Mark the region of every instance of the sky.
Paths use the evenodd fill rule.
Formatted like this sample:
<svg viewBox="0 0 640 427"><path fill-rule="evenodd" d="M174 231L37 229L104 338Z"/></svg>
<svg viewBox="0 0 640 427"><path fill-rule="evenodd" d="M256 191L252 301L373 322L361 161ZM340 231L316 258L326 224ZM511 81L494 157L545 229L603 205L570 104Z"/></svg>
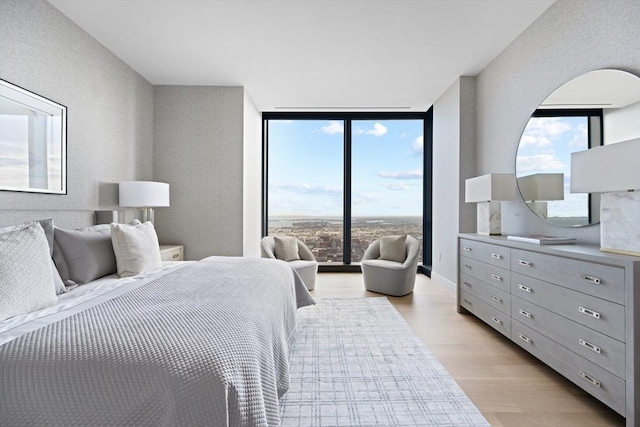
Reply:
<svg viewBox="0 0 640 427"><path fill-rule="evenodd" d="M269 126L268 207L270 216L342 216L343 196L343 152L344 122L323 120L269 120ZM422 216L423 120L390 120L376 121L354 120L352 126L352 216Z"/></svg>
<svg viewBox="0 0 640 427"><path fill-rule="evenodd" d="M587 117L531 117L523 133L518 149L516 160L516 176L520 177L538 173L564 173L565 200L553 201L548 201L548 217L572 217L579 216L583 217L588 215L588 194L570 194L570 174L571 152L586 150L588 146L587 123Z"/></svg>

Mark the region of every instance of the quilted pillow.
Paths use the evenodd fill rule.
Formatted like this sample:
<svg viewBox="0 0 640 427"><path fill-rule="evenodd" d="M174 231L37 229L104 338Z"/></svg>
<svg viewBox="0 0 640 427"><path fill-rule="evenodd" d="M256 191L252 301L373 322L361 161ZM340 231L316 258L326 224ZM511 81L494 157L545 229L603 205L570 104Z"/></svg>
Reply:
<svg viewBox="0 0 640 427"><path fill-rule="evenodd" d="M49 255L52 256L54 251L54 228L53 219L45 219L41 220L32 221L21 224L2 227L0 229L0 234L7 233L5 232L20 230L29 225L37 223L42 227L48 246ZM51 264L52 274L56 290L56 294L61 294L66 292L66 288L52 259L50 263Z"/></svg>
<svg viewBox="0 0 640 427"><path fill-rule="evenodd" d="M275 258L286 261L300 260L298 249L298 245L297 238L289 236L284 236L280 237L276 236L274 238L275 245L274 252Z"/></svg>
<svg viewBox="0 0 640 427"><path fill-rule="evenodd" d="M71 230L65 230L56 227L54 235L54 260L63 280L70 280L78 284L84 284L99 278L116 272L116 261L111 242L110 227L109 223L95 226Z"/></svg>
<svg viewBox="0 0 640 427"><path fill-rule="evenodd" d="M118 276L122 277L133 276L145 272L151 271L162 267L162 263L157 235L151 222L135 225L111 224L111 237L113 249L116 259Z"/></svg>
<svg viewBox="0 0 640 427"><path fill-rule="evenodd" d="M28 313L54 304L57 300L52 270L51 258L48 243L43 228L39 223L35 222L20 229L0 234L0 321L14 316Z"/></svg>
<svg viewBox="0 0 640 427"><path fill-rule="evenodd" d="M380 259L381 259L403 263L406 259L406 235L402 235L398 236L385 236L380 238Z"/></svg>

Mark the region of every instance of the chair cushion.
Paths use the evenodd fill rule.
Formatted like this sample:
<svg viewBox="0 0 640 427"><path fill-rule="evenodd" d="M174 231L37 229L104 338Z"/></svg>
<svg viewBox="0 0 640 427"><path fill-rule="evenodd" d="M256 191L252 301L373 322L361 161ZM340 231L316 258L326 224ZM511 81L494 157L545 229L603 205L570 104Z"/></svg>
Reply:
<svg viewBox="0 0 640 427"><path fill-rule="evenodd" d="M406 260L406 239L407 235L402 235L398 236L385 236L380 238L380 259L385 260L394 261L402 263Z"/></svg>
<svg viewBox="0 0 640 427"><path fill-rule="evenodd" d="M360 265L364 265L372 267L390 269L403 269L403 263L381 259L374 259L372 260L363 260Z"/></svg>
<svg viewBox="0 0 640 427"><path fill-rule="evenodd" d="M282 260L287 261L300 260L298 249L298 242L297 238L290 236L274 236L275 248L275 254L276 258Z"/></svg>

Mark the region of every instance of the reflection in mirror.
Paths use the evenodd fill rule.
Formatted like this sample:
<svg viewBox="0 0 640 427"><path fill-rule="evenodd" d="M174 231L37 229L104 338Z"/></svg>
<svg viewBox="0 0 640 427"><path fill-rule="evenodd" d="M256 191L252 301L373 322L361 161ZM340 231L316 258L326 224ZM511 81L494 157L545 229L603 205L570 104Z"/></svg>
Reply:
<svg viewBox="0 0 640 427"><path fill-rule="evenodd" d="M580 76L568 82L549 95L532 115L523 132L518 148L516 159L516 173L519 191L523 199L535 214L553 225L574 227L599 223L600 201L599 194L570 194L570 153L602 145L640 137L640 79L632 74L617 70L598 70Z"/></svg>

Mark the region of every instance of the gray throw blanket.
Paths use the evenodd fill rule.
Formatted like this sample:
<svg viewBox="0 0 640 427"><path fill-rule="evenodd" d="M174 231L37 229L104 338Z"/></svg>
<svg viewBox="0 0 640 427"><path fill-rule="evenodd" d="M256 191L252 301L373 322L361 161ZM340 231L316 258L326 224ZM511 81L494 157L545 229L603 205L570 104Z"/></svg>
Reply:
<svg viewBox="0 0 640 427"><path fill-rule="evenodd" d="M228 426L279 426L279 398L288 388L288 352L294 336L296 307L313 304L313 300L293 270L283 261L252 258L211 257L178 270L122 295L17 338L0 347L0 426Z"/></svg>

